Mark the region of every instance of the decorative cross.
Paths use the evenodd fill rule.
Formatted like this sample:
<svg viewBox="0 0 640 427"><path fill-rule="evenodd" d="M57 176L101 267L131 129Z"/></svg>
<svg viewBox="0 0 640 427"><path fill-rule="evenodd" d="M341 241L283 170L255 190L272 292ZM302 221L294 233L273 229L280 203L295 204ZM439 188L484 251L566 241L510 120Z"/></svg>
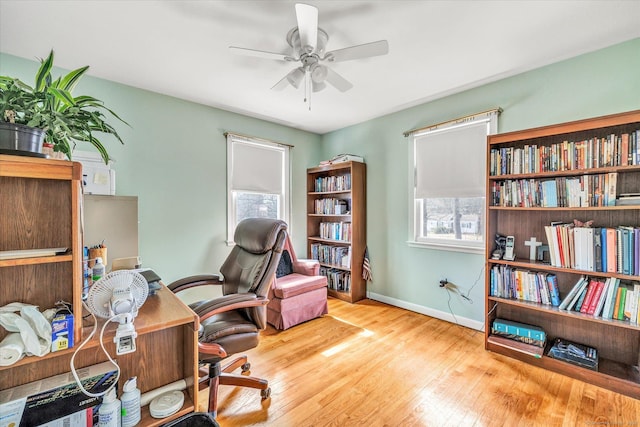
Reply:
<svg viewBox="0 0 640 427"><path fill-rule="evenodd" d="M531 262L536 260L536 255L537 247L542 245L542 242L538 242L535 237L531 237L529 241L525 241L524 243L525 245L530 247L530 258Z"/></svg>

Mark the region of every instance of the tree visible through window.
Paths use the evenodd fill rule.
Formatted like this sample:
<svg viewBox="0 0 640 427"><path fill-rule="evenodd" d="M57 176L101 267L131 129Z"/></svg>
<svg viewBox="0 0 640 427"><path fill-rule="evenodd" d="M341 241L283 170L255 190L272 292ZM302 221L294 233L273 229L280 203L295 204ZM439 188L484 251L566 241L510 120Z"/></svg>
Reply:
<svg viewBox="0 0 640 427"><path fill-rule="evenodd" d="M497 117L499 109L443 123L407 133L411 138L410 163L413 167L412 179L409 186L412 220L410 226L410 243L423 246L431 246L445 249L478 252L484 250L484 229L486 149L486 137L497 130Z"/></svg>

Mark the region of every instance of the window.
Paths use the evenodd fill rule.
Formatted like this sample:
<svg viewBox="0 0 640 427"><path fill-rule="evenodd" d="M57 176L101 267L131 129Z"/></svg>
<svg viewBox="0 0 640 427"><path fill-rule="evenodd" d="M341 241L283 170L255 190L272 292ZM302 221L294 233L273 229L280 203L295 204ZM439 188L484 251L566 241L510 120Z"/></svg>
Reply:
<svg viewBox="0 0 640 427"><path fill-rule="evenodd" d="M290 209L289 194L289 152L290 146L264 140L227 133L227 149L228 223L227 240L228 244L232 244L236 225L243 219L253 217L263 217L283 220L288 223Z"/></svg>
<svg viewBox="0 0 640 427"><path fill-rule="evenodd" d="M484 253L484 230L486 154L486 136L495 132L497 128L497 116L500 110L486 112L410 132L406 135L411 137L410 164L411 173L410 186L410 244L420 246L475 253Z"/></svg>

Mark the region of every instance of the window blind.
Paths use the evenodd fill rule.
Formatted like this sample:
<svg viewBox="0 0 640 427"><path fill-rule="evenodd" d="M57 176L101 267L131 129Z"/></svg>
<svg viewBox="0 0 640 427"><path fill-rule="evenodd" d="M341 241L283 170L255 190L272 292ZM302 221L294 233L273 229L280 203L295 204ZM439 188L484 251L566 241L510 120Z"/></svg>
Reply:
<svg viewBox="0 0 640 427"><path fill-rule="evenodd" d="M485 190L486 146L486 137L489 132L489 119L465 123L427 131L414 135L415 141L416 199L429 198L449 197L453 198L468 197L483 197Z"/></svg>
<svg viewBox="0 0 640 427"><path fill-rule="evenodd" d="M285 158L285 149L275 144L255 143L245 140L229 133L227 137L233 143L231 164L230 185L232 191L245 191L275 194L282 194L284 186L284 178L283 174Z"/></svg>

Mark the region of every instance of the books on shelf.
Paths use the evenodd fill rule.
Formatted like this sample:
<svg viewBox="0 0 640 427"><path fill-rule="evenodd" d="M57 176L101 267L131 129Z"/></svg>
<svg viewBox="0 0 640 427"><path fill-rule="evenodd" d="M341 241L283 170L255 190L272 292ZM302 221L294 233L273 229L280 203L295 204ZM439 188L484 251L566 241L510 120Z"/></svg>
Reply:
<svg viewBox="0 0 640 427"><path fill-rule="evenodd" d="M616 205L617 177L617 172L589 175L584 175L577 177L558 177L551 179L507 179L500 181L492 181L490 191L491 206L512 207L593 207L612 206Z"/></svg>
<svg viewBox="0 0 640 427"><path fill-rule="evenodd" d="M348 213L349 209L349 205L347 200L334 198L324 198L320 199L316 199L314 202L314 214L335 215L343 215Z"/></svg>
<svg viewBox="0 0 640 427"><path fill-rule="evenodd" d="M604 136L598 136L578 141L564 141L547 145L527 144L521 147L511 147L491 148L490 153L490 159L489 172L491 176L562 171L606 167L640 165L640 129L634 131Z"/></svg>
<svg viewBox="0 0 640 427"><path fill-rule="evenodd" d="M344 174L342 175L337 175L325 176L317 177L314 182L314 188L315 192L323 192L346 191L351 190L351 174Z"/></svg>
<svg viewBox="0 0 640 427"><path fill-rule="evenodd" d="M495 265L491 268L490 275L490 295L503 298L507 298L539 303L547 305L558 306L560 303L559 293L556 275L542 272L534 272L515 268L503 265Z"/></svg>
<svg viewBox="0 0 640 427"><path fill-rule="evenodd" d="M615 228L609 227L577 227L572 224L556 224L544 227L549 249L551 265L555 267L569 268L587 271L619 273L632 276L640 274L640 228L622 225Z"/></svg>
<svg viewBox="0 0 640 427"><path fill-rule="evenodd" d="M314 243L310 245L311 253L311 258L318 261L323 264L328 264L336 266L349 267L351 263L351 247L326 245L318 243Z"/></svg>
<svg viewBox="0 0 640 427"><path fill-rule="evenodd" d="M320 238L339 241L350 242L351 238L352 231L350 222L321 222L319 225L319 230Z"/></svg>
<svg viewBox="0 0 640 427"><path fill-rule="evenodd" d="M345 292L349 292L351 288L351 276L350 272L321 266L319 272L319 274L327 277L328 288L336 291Z"/></svg>
<svg viewBox="0 0 640 427"><path fill-rule="evenodd" d="M490 333L511 339L544 348L546 343L546 334L544 330L537 326L522 323L499 318L493 320Z"/></svg>

